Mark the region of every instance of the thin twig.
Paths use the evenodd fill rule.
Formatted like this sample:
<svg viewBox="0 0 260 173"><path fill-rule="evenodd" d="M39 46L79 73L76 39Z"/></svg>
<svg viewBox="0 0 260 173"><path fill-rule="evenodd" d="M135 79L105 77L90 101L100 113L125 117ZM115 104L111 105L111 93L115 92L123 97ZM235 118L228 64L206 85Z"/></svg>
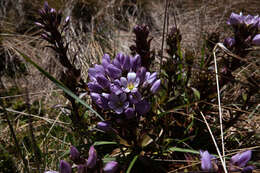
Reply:
<svg viewBox="0 0 260 173"><path fill-rule="evenodd" d="M203 113L201 112L200 112L205 122L207 127L212 139L215 146L220 159L225 173L229 173L227 171L227 169L222 156L221 155L220 151L217 144L212 132L210 127L209 126L209 125Z"/></svg>
<svg viewBox="0 0 260 173"><path fill-rule="evenodd" d="M161 49L161 53L160 57L161 55L160 64L160 73L161 71L161 70L163 58L164 43L165 35L165 31L167 19L168 4L168 0L165 0L165 7L164 20L163 29L162 40Z"/></svg>
<svg viewBox="0 0 260 173"><path fill-rule="evenodd" d="M220 93L219 85L218 74L217 64L216 55L216 50L218 46L218 44L214 47L213 51L214 59L215 71L217 90L218 101L219 111L220 127L221 133L222 149L222 154L224 163L223 164L224 170L226 169L225 156L225 152L224 139L223 126L222 117L223 119L222 112L221 104Z"/></svg>

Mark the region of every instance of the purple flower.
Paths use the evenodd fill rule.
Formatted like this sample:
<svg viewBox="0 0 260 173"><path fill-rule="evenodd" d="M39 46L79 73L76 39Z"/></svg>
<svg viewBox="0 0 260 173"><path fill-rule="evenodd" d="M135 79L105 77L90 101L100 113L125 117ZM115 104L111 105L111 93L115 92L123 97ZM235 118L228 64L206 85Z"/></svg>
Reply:
<svg viewBox="0 0 260 173"><path fill-rule="evenodd" d="M141 92L135 91L137 92L131 92L129 95L129 99L132 104L136 104L141 100L142 96L140 93Z"/></svg>
<svg viewBox="0 0 260 173"><path fill-rule="evenodd" d="M260 34L258 34L253 38L252 43L252 44L257 45L259 46L260 44Z"/></svg>
<svg viewBox="0 0 260 173"><path fill-rule="evenodd" d="M232 157L230 161L232 165L233 165L237 166L241 168L244 167L251 158L252 152L253 151L249 150L242 153L239 153L233 156Z"/></svg>
<svg viewBox="0 0 260 173"><path fill-rule="evenodd" d="M125 77L121 77L120 80L123 87L123 89L126 93L133 92L137 92L138 90L138 88L137 88L140 82L140 79L135 75L137 74L133 72L129 72L127 75L127 80Z"/></svg>
<svg viewBox="0 0 260 173"><path fill-rule="evenodd" d="M140 83L143 83L145 79L146 73L146 68L145 67L141 67L137 70L136 74L139 79L140 79Z"/></svg>
<svg viewBox="0 0 260 173"><path fill-rule="evenodd" d="M224 45L228 48L232 48L235 43L235 39L231 37L227 37L229 38L225 38L224 43Z"/></svg>
<svg viewBox="0 0 260 173"><path fill-rule="evenodd" d="M90 95L92 99L97 105L98 106L103 109L107 109L108 107L108 100L104 97L101 95L97 93L92 92L91 94L90 92Z"/></svg>
<svg viewBox="0 0 260 173"><path fill-rule="evenodd" d="M201 169L204 171L211 171L213 170L213 166L211 160L211 159L216 158L210 154L209 153L208 151L202 151L201 149L200 153L201 159Z"/></svg>
<svg viewBox="0 0 260 173"><path fill-rule="evenodd" d="M105 69L109 64L111 64L110 56L108 54L104 54L103 58L102 59L102 64Z"/></svg>
<svg viewBox="0 0 260 173"><path fill-rule="evenodd" d="M231 13L231 15L227 23L230 25L236 26L243 23L244 19L244 17L241 12L239 15L234 13Z"/></svg>
<svg viewBox="0 0 260 173"><path fill-rule="evenodd" d="M96 76L96 79L99 85L102 86L103 89L109 88L110 86L110 81L103 75L100 75Z"/></svg>
<svg viewBox="0 0 260 173"><path fill-rule="evenodd" d="M107 73L111 78L115 79L121 77L121 75L122 71L118 68L112 64L109 64L107 67Z"/></svg>
<svg viewBox="0 0 260 173"><path fill-rule="evenodd" d="M145 80L143 84L144 87L148 87L146 86L151 85L153 84L153 81L154 83L157 77L157 73L155 72L151 74L150 72L146 72Z"/></svg>
<svg viewBox="0 0 260 173"><path fill-rule="evenodd" d="M109 99L108 106L112 109L118 114L124 113L122 112L129 106L129 102L127 100L127 95L124 93L123 93L119 95L111 94L110 93Z"/></svg>
<svg viewBox="0 0 260 173"><path fill-rule="evenodd" d="M94 146L91 146L89 150L89 154L87 162L87 167L92 168L94 168L96 164L97 160L97 154L95 149Z"/></svg>
<svg viewBox="0 0 260 173"><path fill-rule="evenodd" d="M73 162L77 163L80 159L80 154L76 147L72 146L70 148L70 158Z"/></svg>
<svg viewBox="0 0 260 173"><path fill-rule="evenodd" d="M135 56L131 58L131 66L133 71L135 71L141 67L141 59L140 55L136 54L138 55L135 55Z"/></svg>
<svg viewBox="0 0 260 173"><path fill-rule="evenodd" d="M113 66L114 64L117 68L122 69L123 69L123 65L125 60L124 61L125 57L122 53L118 53L114 60L113 61Z"/></svg>
<svg viewBox="0 0 260 173"><path fill-rule="evenodd" d="M61 160L60 163L60 173L71 173L72 171L71 165L65 161L63 160Z"/></svg>
<svg viewBox="0 0 260 173"><path fill-rule="evenodd" d="M108 132L112 130L111 125L111 124L105 121L101 121L103 122L98 122L97 124L97 128L104 131L104 132Z"/></svg>
<svg viewBox="0 0 260 173"><path fill-rule="evenodd" d="M244 22L246 25L247 26L257 26L259 22L259 17L257 16L248 15L244 17Z"/></svg>
<svg viewBox="0 0 260 173"><path fill-rule="evenodd" d="M104 173L115 173L118 168L118 163L115 161L111 161L107 163L103 169Z"/></svg>
<svg viewBox="0 0 260 173"><path fill-rule="evenodd" d="M100 85L95 81L94 82L90 82L87 84L88 88L90 91L90 92L101 93L103 90L102 86Z"/></svg>
<svg viewBox="0 0 260 173"><path fill-rule="evenodd" d="M159 90L161 81L160 79L159 79L155 81L150 89L150 90L153 94L157 92Z"/></svg>
<svg viewBox="0 0 260 173"><path fill-rule="evenodd" d="M95 65L95 67L93 68L89 68L88 73L89 76L91 80L96 80L96 76L99 75L104 75L105 74L105 70L103 66L101 65Z"/></svg>

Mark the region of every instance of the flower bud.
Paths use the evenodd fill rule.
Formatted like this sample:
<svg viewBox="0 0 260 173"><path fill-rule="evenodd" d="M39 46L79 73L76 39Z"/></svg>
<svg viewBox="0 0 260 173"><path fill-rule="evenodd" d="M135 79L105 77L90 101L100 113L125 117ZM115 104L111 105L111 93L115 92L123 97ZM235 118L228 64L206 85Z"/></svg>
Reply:
<svg viewBox="0 0 260 173"><path fill-rule="evenodd" d="M60 163L60 173L71 173L72 171L71 165L65 161L63 160L61 160Z"/></svg>
<svg viewBox="0 0 260 173"><path fill-rule="evenodd" d="M104 171L104 173L115 173L118 168L118 163L115 161L111 161L107 163L103 169Z"/></svg>
<svg viewBox="0 0 260 173"><path fill-rule="evenodd" d="M95 149L94 146L91 146L89 150L89 156L87 162L87 167L92 168L94 168L96 164L97 160L97 154Z"/></svg>

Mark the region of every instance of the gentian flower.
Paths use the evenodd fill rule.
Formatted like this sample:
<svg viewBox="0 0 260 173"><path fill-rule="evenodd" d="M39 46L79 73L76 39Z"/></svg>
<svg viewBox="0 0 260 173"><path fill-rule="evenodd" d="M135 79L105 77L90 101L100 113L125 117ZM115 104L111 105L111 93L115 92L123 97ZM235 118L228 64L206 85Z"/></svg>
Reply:
<svg viewBox="0 0 260 173"><path fill-rule="evenodd" d="M209 171L214 171L214 168L212 163L212 159L216 158L210 154L209 153L208 151L202 151L201 149L200 153L201 159L201 168L203 171L207 171L211 172Z"/></svg>
<svg viewBox="0 0 260 173"><path fill-rule="evenodd" d="M259 46L260 44L260 34L258 34L253 38L252 43L252 44L257 45Z"/></svg>
<svg viewBox="0 0 260 173"><path fill-rule="evenodd" d="M94 146L91 146L89 150L89 154L87 162L87 167L92 168L94 168L96 164L97 160L97 154L95 149Z"/></svg>
<svg viewBox="0 0 260 173"><path fill-rule="evenodd" d="M112 173L116 172L116 171L118 168L118 163L114 161L111 161L107 163L103 169L104 173Z"/></svg>
<svg viewBox="0 0 260 173"><path fill-rule="evenodd" d="M230 161L232 165L233 165L237 166L241 168L245 166L246 166L247 162L251 159L252 153L252 152L253 151L249 150L242 153L239 153L233 156L232 157Z"/></svg>
<svg viewBox="0 0 260 173"><path fill-rule="evenodd" d="M126 93L133 92L137 92L138 88L137 88L140 82L140 79L135 75L137 74L133 72L129 72L127 75L127 80L125 77L121 77L120 79L122 86L123 84L123 89Z"/></svg>
<svg viewBox="0 0 260 173"><path fill-rule="evenodd" d="M224 45L228 48L232 48L233 47L235 43L235 39L231 37L227 37L229 38L225 38L224 43Z"/></svg>
<svg viewBox="0 0 260 173"><path fill-rule="evenodd" d="M121 114L124 110L125 109L129 106L129 102L127 100L127 95L124 93L123 93L119 95L111 94L110 93L109 99L110 101L108 103L109 107L114 110L117 114Z"/></svg>
<svg viewBox="0 0 260 173"><path fill-rule="evenodd" d="M100 108L104 110L110 110L118 114L124 114L127 119L133 118L139 115L143 115L147 113L150 109L150 104L147 100L148 97L157 92L160 86L160 81L157 77L157 72L152 73L146 70L146 68L141 66L141 57L137 55L133 57L129 56L119 53L112 61L107 53L103 57L101 65L96 64L93 68L88 69L90 82L87 85L93 102ZM144 97L143 93L148 93Z"/></svg>
<svg viewBox="0 0 260 173"><path fill-rule="evenodd" d="M60 163L60 173L71 173L72 171L71 165L65 161L63 160L61 160Z"/></svg>
<svg viewBox="0 0 260 173"><path fill-rule="evenodd" d="M230 25L235 26L236 26L243 23L244 19L244 15L243 17L242 13L238 14L232 12L230 17L227 23Z"/></svg>

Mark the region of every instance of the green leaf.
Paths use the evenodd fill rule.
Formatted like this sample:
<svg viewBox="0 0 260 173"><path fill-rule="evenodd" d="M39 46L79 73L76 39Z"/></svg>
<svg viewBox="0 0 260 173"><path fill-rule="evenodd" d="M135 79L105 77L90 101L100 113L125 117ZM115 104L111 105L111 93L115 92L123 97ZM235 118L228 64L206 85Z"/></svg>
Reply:
<svg viewBox="0 0 260 173"><path fill-rule="evenodd" d="M116 145L117 143L116 142L108 141L97 141L92 145L96 146L103 145Z"/></svg>
<svg viewBox="0 0 260 173"><path fill-rule="evenodd" d="M195 88L191 87L192 90L194 94L196 99L199 100L200 100L200 92Z"/></svg>
<svg viewBox="0 0 260 173"><path fill-rule="evenodd" d="M136 157L135 155L129 166L126 173L130 173L131 170L134 164L139 156L140 155L136 155Z"/></svg>
<svg viewBox="0 0 260 173"><path fill-rule="evenodd" d="M51 75L43 69L27 56L18 50L14 48L25 60L31 64L36 68L44 75L48 78L54 83L55 83L55 85L62 89L64 92L73 98L87 108L91 111L98 117L103 121L104 121L103 117L101 116L93 109L81 99L77 96L71 91L61 82L56 79Z"/></svg>
<svg viewBox="0 0 260 173"><path fill-rule="evenodd" d="M200 152L196 150L181 148L176 147L172 147L167 150L169 151L180 152L189 153L196 154L200 154Z"/></svg>

